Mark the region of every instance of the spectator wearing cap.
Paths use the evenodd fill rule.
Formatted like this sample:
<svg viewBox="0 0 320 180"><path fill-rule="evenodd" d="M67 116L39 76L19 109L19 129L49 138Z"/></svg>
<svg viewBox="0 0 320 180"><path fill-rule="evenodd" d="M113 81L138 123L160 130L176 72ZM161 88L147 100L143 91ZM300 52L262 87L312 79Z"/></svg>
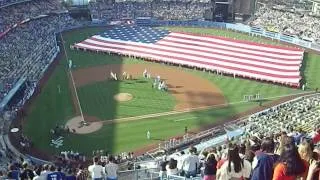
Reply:
<svg viewBox="0 0 320 180"><path fill-rule="evenodd" d="M229 144L228 151L227 159L223 164L219 170L218 169L216 179L219 180L234 179L238 179L249 178L251 173L251 166L250 162L245 159L241 159L239 155L239 150L238 146L233 144Z"/></svg>
<svg viewBox="0 0 320 180"><path fill-rule="evenodd" d="M28 164L27 162L23 162L22 167L23 168L21 173L20 175L20 179L22 180L33 179L35 175L34 175L33 171L29 168L28 169Z"/></svg>
<svg viewBox="0 0 320 180"><path fill-rule="evenodd" d="M273 180L294 180L297 178L301 177L305 179L307 175L308 171L308 162L307 162L301 158L295 145L294 141L292 137L283 137L283 145L281 153L279 158L278 163L275 167L273 175Z"/></svg>
<svg viewBox="0 0 320 180"><path fill-rule="evenodd" d="M261 147L261 151L257 153L253 160L252 167L253 169L252 176L251 180L268 180L272 179L273 173L273 168L279 157L279 155L273 154L275 146L273 139L267 137L262 140Z"/></svg>
<svg viewBox="0 0 320 180"><path fill-rule="evenodd" d="M96 155L93 159L93 165L90 165L88 168L88 172L89 170L92 179L95 180L102 180L104 176L104 170L102 166L97 163L99 163L99 159Z"/></svg>

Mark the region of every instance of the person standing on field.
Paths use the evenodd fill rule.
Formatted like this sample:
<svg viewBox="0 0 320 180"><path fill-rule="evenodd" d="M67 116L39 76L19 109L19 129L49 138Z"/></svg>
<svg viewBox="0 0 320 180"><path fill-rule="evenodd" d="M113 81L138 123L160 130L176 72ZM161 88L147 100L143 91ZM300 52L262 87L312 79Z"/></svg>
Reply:
<svg viewBox="0 0 320 180"><path fill-rule="evenodd" d="M147 132L147 138L148 140L151 139L151 134L149 130Z"/></svg>

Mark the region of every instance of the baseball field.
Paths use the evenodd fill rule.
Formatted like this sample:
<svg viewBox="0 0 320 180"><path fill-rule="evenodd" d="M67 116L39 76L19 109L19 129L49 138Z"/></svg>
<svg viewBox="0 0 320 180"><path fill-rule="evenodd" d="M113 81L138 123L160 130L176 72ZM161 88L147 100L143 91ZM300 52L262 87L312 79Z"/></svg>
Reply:
<svg viewBox="0 0 320 180"><path fill-rule="evenodd" d="M304 93L320 86L320 56L313 52L306 52L302 69L304 78L307 83L306 91L273 84L219 75L202 71L148 62L142 60L106 54L72 50L69 46L105 30L104 28L84 28L63 33L60 38L62 55L57 59L58 63L47 81L43 84L40 94L32 100L27 109L27 116L22 122L22 133L34 143L34 152L46 154L52 154L67 150L77 151L89 154L94 150L106 150L113 153L133 151L142 151L157 145L160 141L173 137L183 135L185 126L192 132L196 132L266 107L290 95ZM234 32L224 30L192 28L174 28L162 27L174 31L182 31L205 34L210 34L270 44L281 44L278 42ZM158 75L165 80L169 91L161 91L152 87L153 79L144 78L142 74L145 68L154 76ZM243 95L254 95L258 93L265 99L261 108L258 102L243 102ZM68 125L74 132L56 136L49 132L59 126ZM123 72L130 74L132 79L113 81L108 78L111 71L117 74L120 80ZM83 119L91 125L81 128L79 124ZM70 73L68 67L68 60L72 60L73 66ZM151 140L146 139L147 131L151 132ZM60 140L58 145L54 143L56 139Z"/></svg>

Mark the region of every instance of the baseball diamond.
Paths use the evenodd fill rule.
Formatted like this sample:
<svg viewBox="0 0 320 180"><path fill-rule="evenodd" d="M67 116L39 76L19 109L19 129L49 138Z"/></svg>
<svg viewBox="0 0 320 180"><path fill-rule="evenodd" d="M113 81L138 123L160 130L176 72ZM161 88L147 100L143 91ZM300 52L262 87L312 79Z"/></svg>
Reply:
<svg viewBox="0 0 320 180"><path fill-rule="evenodd" d="M302 179L307 180L320 179L320 0L162 0L0 0L0 179L29 180L224 180L267 180Z"/></svg>
<svg viewBox="0 0 320 180"><path fill-rule="evenodd" d="M86 154L98 149L103 149L110 152L134 151L139 154L157 146L164 140L171 137L182 137L184 133L184 126L191 133L221 124L226 121L235 119L292 98L297 94L306 94L320 83L313 79L314 69L320 65L314 60L319 56L311 52L304 52L304 76L310 83L305 91L272 83L246 79L226 73L206 70L206 69L168 63L161 63L146 59L108 54L100 52L82 51L74 49L72 45L94 35L108 31L110 27L104 28L85 28L66 32L61 35L61 49L65 49L58 58L56 65L52 65L51 75L41 87L41 93L37 95L27 107L27 115L25 119L14 123L13 127L22 126L22 132L35 143L31 149L20 149L23 151L41 158L50 159L51 155L66 150L76 149ZM262 41L266 44L274 44L276 42L224 30L191 28L166 28L167 30L179 32L203 33L258 42ZM257 94L263 99L261 107L257 101L244 101L243 97ZM19 133L9 135L14 146L19 147L18 142ZM59 145L50 144L51 140L61 137ZM69 132L59 131L60 127L67 127ZM148 130L152 137L148 140L145 136ZM59 134L52 134L52 130L58 130ZM81 142L87 142L87 145L80 146ZM160 81L165 88L160 89ZM159 79L158 85L153 84ZM277 43L280 47L284 45ZM34 128L37 123L37 129Z"/></svg>

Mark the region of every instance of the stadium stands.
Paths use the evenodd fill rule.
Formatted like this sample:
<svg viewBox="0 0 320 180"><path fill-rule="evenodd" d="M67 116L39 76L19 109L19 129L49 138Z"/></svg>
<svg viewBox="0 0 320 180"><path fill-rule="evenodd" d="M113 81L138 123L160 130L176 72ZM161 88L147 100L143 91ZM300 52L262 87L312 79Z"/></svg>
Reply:
<svg viewBox="0 0 320 180"><path fill-rule="evenodd" d="M37 0L33 1L29 1L6 7L1 8L0 16L6 18L1 18L0 27L0 57L1 61L0 72L0 109L3 109L8 102L8 98L15 93L9 93L15 86L17 82L21 81L21 84L27 82L32 86L28 86L29 96L33 90L38 80L41 78L44 71L52 61L59 51L56 40L55 33L72 26L79 25L69 15L64 13L65 10L62 6L59 1L48 1ZM18 103L21 105L25 102L25 98L22 102ZM3 98L9 94L6 100Z"/></svg>
<svg viewBox="0 0 320 180"><path fill-rule="evenodd" d="M269 31L279 32L285 34L297 37L299 37L308 41L320 43L320 21L318 17L313 17L308 14L304 12L302 13L288 10L280 8L274 8L266 5L260 7L256 12L252 21L248 23L253 26L257 26L269 29Z"/></svg>
<svg viewBox="0 0 320 180"><path fill-rule="evenodd" d="M43 15L51 13L61 12L66 10L60 3L60 2L55 0L51 1L39 0L35 0L31 1L28 1L17 4L16 5L3 8L1 8L0 15L0 17L5 17L0 19L0 33L11 27L16 24L20 23L23 21L36 17L40 15Z"/></svg>
<svg viewBox="0 0 320 180"><path fill-rule="evenodd" d="M320 135L319 125L320 119L320 94L302 97L250 116L236 123L246 133L239 137L232 137L226 142L227 135L212 138L213 132L206 132L210 134L209 140L197 145L187 156L179 153L166 154L165 158L158 156L156 161L152 155L153 162L148 162L151 166L136 165L131 164L137 160L131 153L118 155L113 160L118 163L128 163L125 167L131 170L134 165L133 171L126 171L118 173L121 179L149 179L160 176L164 179L183 179L181 168L188 172L188 167L182 163L192 159L198 162L194 179L200 179L204 176L211 177L220 174L217 179L227 176L232 176L225 170L230 159L230 153L239 154L235 156L252 162L252 167L245 173L247 178L248 171L255 178L254 173L259 167L254 165L260 158L260 150L264 152L265 137L270 137L276 145L270 153L279 154L281 158L285 151L281 152L283 145L289 146L312 147L314 155L320 156L320 149L317 145ZM66 10L56 1L35 0L31 1L15 0L0 0L0 7L8 6L0 9L0 20L0 101L2 101L18 81L23 77L30 82L26 91L32 92L42 76L43 72L59 51L56 40L55 33L81 24L71 18L68 14L62 13ZM84 179L91 175L83 161L87 158L80 153L69 151L62 152L51 165L38 165L28 159L17 157L4 144L5 127L9 127L9 121L0 118L0 130L1 134L0 141L0 174L1 178L17 179L18 175L22 178L29 173L29 177L33 176L46 178L48 174L69 176L69 178L80 177ZM164 2L117 2L111 5L104 1L99 1L89 4L94 18L101 19L115 19L143 17L153 17L172 20L201 19L208 2L194 2L188 3L172 1ZM309 38L319 42L319 20L310 16L278 11L270 8L264 7L259 10L252 24L265 27L271 23L281 32ZM318 158L301 154L294 163L300 164L302 159L308 161L308 165L311 170L315 169L314 163ZM170 142L166 149L172 149L186 143L182 141ZM103 157L100 162L104 167L107 162L104 162L106 154L96 151L94 155ZM25 95L17 105L22 105L31 93L25 93ZM294 137L295 145L286 136ZM9 28L12 30L4 35L1 34ZM22 138L21 144L26 144L27 139ZM313 171L309 171L308 177L314 176ZM279 163L287 163L285 159L280 159ZM215 168L218 163L223 165L219 168ZM142 170L134 169L141 167L147 168ZM271 177L273 172L266 172ZM207 137L201 133L200 138ZM277 22L271 19L277 17ZM186 138L187 143L191 141ZM171 157L177 161L170 160Z"/></svg>
<svg viewBox="0 0 320 180"><path fill-rule="evenodd" d="M117 20L125 18L131 19L135 19L139 17L148 17L163 20L199 20L203 19L205 10L211 8L211 3L206 1L201 2L197 1L167 1L159 3L158 1L121 1L110 4L109 1L92 1L89 5L93 19L108 20ZM267 5L260 5L253 18L249 23L253 26L257 26L264 27L265 29L290 35L299 37L303 39L315 42L319 42L319 29L318 24L319 18L310 16L311 7L310 3L297 3L296 1L284 2L279 6L280 2L277 1L272 3L269 1Z"/></svg>
<svg viewBox="0 0 320 180"><path fill-rule="evenodd" d="M27 1L31 1L29 0L1 0L0 3L0 7L4 7L17 4L20 3L26 2Z"/></svg>
<svg viewBox="0 0 320 180"><path fill-rule="evenodd" d="M107 1L92 1L89 5L92 15L93 19L108 20L118 20L124 18L134 19L140 17L150 17L159 19L174 20L185 20L204 19L205 10L211 8L211 1L149 1L126 1L116 2L113 4L111 4Z"/></svg>
<svg viewBox="0 0 320 180"><path fill-rule="evenodd" d="M61 15L54 15L47 18L35 20L29 22L22 25L18 26L0 40L1 67L1 85L0 102L5 97L14 86L17 81L22 77L28 78L28 81L37 82L41 77L45 68L51 63L52 59L59 49L58 49L56 41L55 32L66 27L72 23L68 24L69 17L63 14Z"/></svg>
<svg viewBox="0 0 320 180"><path fill-rule="evenodd" d="M40 0L28 1L10 1L5 0L0 2L0 60L0 104L1 116L0 120L1 128L1 156L1 166L0 170L7 169L7 163L20 161L16 154L11 151L6 142L8 141L7 133L12 119L16 116L19 109L33 93L41 77L46 69L56 56L59 51L59 47L57 45L55 33L78 24L78 23L62 12L66 11L61 5L59 1L44 1ZM2 115L5 105L13 95L12 90L16 91L21 84L25 84L24 91L14 104L7 109ZM25 137L21 137L20 145L27 147L30 142Z"/></svg>

